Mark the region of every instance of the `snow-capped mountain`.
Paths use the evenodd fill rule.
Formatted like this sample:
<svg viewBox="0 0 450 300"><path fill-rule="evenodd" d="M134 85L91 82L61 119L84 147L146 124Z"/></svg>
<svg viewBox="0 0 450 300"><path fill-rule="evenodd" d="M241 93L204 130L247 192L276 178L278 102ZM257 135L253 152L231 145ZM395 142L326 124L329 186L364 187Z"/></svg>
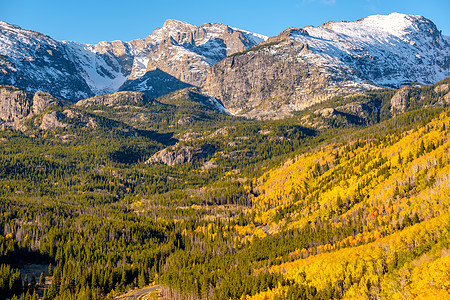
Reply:
<svg viewBox="0 0 450 300"><path fill-rule="evenodd" d="M450 75L450 38L442 35L433 22L421 16L416 16L393 13L389 15L374 15L352 22L328 22L319 27L290 28L247 52L229 57L214 65L209 73L205 88L211 96L221 100L227 109L236 114L252 117L281 117L327 99L335 95L361 91L378 87L397 87L414 82L425 84L434 83Z"/></svg>
<svg viewBox="0 0 450 300"><path fill-rule="evenodd" d="M93 93L79 72L79 67L70 58L64 44L54 40L48 36L32 31L24 30L17 26L11 25L4 22L0 22L0 84L5 84L15 86L25 90L32 91L42 90L50 93L56 96L71 99L79 99L91 96Z"/></svg>
<svg viewBox="0 0 450 300"><path fill-rule="evenodd" d="M169 20L145 38L127 42L117 41L100 43L96 45L91 45L68 41L56 41L45 35L2 22L0 22L0 84L14 85L29 91L44 90L60 97L75 100L89 97L98 94L116 92L125 84L125 88L145 91L158 89L135 83L137 79L143 77L147 72L158 69L187 84L200 85L204 82L208 68L230 54L248 49L267 39L267 37L217 23L208 23L198 27L184 22ZM145 79L149 80L150 72Z"/></svg>
<svg viewBox="0 0 450 300"><path fill-rule="evenodd" d="M279 118L336 95L382 87L397 87L414 82L425 84L434 83L450 75L450 38L442 35L433 22L423 17L393 13L389 15L377 15L351 22L328 22L319 27L290 28L271 38L218 23L208 23L198 26L175 20L168 20L144 39L139 39L128 42L116 41L90 45L67 41L56 41L45 35L0 22L0 84L13 85L29 91L41 90L66 99L77 100L97 95L125 90L146 92L150 97L157 97L175 90L191 86L201 87L209 95L224 104L225 108L232 113L250 117Z"/></svg>
<svg viewBox="0 0 450 300"><path fill-rule="evenodd" d="M355 79L361 79L377 85L398 87L413 82L418 82L424 84L431 84L449 76L450 58L449 38L441 35L434 23L424 17L393 13L389 15L375 15L353 22L329 22L320 27L306 27L301 31L294 32L290 35L292 40L308 45L311 52L304 56L308 61L338 70L342 68L344 72L355 73Z"/></svg>

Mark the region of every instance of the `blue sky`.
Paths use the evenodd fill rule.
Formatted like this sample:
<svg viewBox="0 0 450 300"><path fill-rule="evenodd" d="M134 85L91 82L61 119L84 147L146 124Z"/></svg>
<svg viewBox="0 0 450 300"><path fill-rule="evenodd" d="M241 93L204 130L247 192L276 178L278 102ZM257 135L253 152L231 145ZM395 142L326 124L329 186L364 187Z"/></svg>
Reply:
<svg viewBox="0 0 450 300"><path fill-rule="evenodd" d="M352 21L374 14L387 14L393 12L422 15L432 20L445 35L450 35L450 0L358 0L354 1L344 0L226 0L217 1L191 0L180 1L162 0L157 1L147 0L108 1L100 0L0 0L0 20L49 35L58 40L71 40L86 43L96 43L103 40L119 40L128 41L138 38L144 38L156 28L161 27L166 19L176 19L198 25L208 22L218 22L270 36L276 35L288 27L303 27L309 25L318 26L329 20L337 21L341 20Z"/></svg>

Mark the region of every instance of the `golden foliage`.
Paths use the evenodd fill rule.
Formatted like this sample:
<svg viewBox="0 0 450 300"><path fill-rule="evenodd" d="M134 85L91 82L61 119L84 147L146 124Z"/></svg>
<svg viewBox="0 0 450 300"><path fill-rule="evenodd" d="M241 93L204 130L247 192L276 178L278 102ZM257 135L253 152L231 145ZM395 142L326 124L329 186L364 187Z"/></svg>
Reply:
<svg viewBox="0 0 450 300"><path fill-rule="evenodd" d="M296 228L320 226L345 232L346 228L352 228L351 233L307 249L297 249L289 255L296 260L272 267L272 272L282 272L286 278L303 285L315 287L320 294L333 298L358 299L378 298L391 299L450 299L450 258L448 250L450 243L450 138L449 132L450 114L446 112L428 124L402 134L391 134L380 140L359 140L345 144L336 144L324 146L314 152L307 153L273 171L268 172L260 179L259 192L254 210L257 215L257 221L273 228ZM278 299L286 296L286 286L279 287L248 298L255 299Z"/></svg>

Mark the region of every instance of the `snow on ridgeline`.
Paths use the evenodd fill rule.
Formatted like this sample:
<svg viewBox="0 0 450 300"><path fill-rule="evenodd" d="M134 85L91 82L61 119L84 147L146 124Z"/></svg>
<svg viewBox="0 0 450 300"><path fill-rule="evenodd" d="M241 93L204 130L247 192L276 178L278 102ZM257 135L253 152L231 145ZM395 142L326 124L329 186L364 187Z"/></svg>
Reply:
<svg viewBox="0 0 450 300"><path fill-rule="evenodd" d="M0 63L0 84L15 84L21 80L23 89L47 91L57 96L78 98L118 91L127 81L136 79L145 75L147 71L158 68L179 79L195 85L200 85L205 78L208 68L228 55L251 47L263 41L266 37L246 31L235 29L221 23L206 23L200 26L195 26L185 22L168 19L161 28L157 28L145 38L126 42L119 41L101 42L95 45L85 44L69 41L57 41L48 36L0 21L0 53L4 58Z"/></svg>
<svg viewBox="0 0 450 300"><path fill-rule="evenodd" d="M319 27L306 26L303 32L297 32L291 35L292 40L306 44L312 52L304 56L311 62L326 67L346 70L355 77L355 81L360 77L377 85L397 87L412 82L418 82L424 84L432 84L450 75L450 44L448 38L441 35L433 22L421 16L415 16L396 13L386 15L374 15L352 22L328 22Z"/></svg>
<svg viewBox="0 0 450 300"><path fill-rule="evenodd" d="M115 92L127 82L144 76L147 71L158 68L182 81L195 85L201 85L209 67L215 64L227 55L247 49L267 40L266 36L218 23L208 23L198 26L175 20L167 20L164 25L145 38L127 42L118 41L110 42L101 42L96 45L90 45L73 42L57 41L46 35L0 21L0 84L13 84L20 82L29 90L42 90L64 97L82 98L98 94ZM389 15L374 15L352 22L328 22L320 27L307 27L291 35L291 39L308 45L309 51L301 55L310 62L326 69L344 70L350 82L357 84L371 84L396 87L409 82L433 83L450 75L450 37L442 36L433 23L425 17L393 13Z"/></svg>
<svg viewBox="0 0 450 300"><path fill-rule="evenodd" d="M247 35L247 38L252 39L255 44L258 44L262 42L267 40L270 37L260 34L259 34L245 30L239 28L233 27L229 27L232 29L236 31L242 32Z"/></svg>

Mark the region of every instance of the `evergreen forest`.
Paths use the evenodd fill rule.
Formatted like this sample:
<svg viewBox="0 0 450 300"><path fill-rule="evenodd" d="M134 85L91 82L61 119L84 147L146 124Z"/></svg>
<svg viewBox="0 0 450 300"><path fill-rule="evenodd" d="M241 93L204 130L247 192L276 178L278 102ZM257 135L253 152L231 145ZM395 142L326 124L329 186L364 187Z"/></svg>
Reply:
<svg viewBox="0 0 450 300"><path fill-rule="evenodd" d="M389 103L396 90L379 90L349 97L336 97L281 120L253 120L230 116L213 109L191 88L131 106L125 102L116 106L55 106L27 121L27 129L19 131L4 127L0 132L0 299L113 299L133 289L157 285L160 299L450 299L450 109L437 85L450 84L449 78L435 85L415 87L403 111L394 111ZM89 128L67 118L67 126L42 129L37 125L47 112L63 112L67 109L95 120L96 126ZM336 108L359 101L365 104L363 115ZM194 153L179 163L165 163L161 153L175 156L190 152ZM319 113L330 106L335 109L332 115Z"/></svg>

